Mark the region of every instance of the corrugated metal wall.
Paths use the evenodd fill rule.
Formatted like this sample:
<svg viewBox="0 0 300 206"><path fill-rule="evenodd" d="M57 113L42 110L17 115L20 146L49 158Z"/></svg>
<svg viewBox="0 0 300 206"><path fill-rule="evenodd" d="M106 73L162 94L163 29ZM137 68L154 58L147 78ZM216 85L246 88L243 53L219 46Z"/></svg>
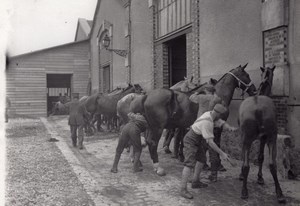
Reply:
<svg viewBox="0 0 300 206"><path fill-rule="evenodd" d="M71 87L72 93L79 93L80 97L86 95L89 75L89 41L81 41L35 52L18 56L11 58L9 64L7 72L7 94L11 101L13 109L19 114L29 114L33 116L46 116L47 110L47 87L46 74L72 74L72 83ZM31 106L38 100L41 105L37 111L33 110ZM29 90L30 87L32 91L26 94L24 90Z"/></svg>

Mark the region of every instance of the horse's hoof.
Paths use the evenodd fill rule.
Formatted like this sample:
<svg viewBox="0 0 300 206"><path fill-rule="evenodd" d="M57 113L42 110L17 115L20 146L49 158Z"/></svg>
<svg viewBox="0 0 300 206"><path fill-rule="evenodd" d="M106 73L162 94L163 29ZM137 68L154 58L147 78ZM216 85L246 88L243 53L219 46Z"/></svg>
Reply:
<svg viewBox="0 0 300 206"><path fill-rule="evenodd" d="M242 194L241 199L245 199L243 200L248 199L248 195L243 195Z"/></svg>
<svg viewBox="0 0 300 206"><path fill-rule="evenodd" d="M164 169L160 168L162 169L159 169L156 171L157 175L161 176L165 176L166 175L166 171L165 173Z"/></svg>
<svg viewBox="0 0 300 206"><path fill-rule="evenodd" d="M286 203L286 198L282 195L281 197L277 197L278 202L281 203Z"/></svg>
<svg viewBox="0 0 300 206"><path fill-rule="evenodd" d="M240 174L239 176L239 180L242 181L244 179L243 174Z"/></svg>
<svg viewBox="0 0 300 206"><path fill-rule="evenodd" d="M117 169L113 168L110 170L112 173L117 173L119 171Z"/></svg>
<svg viewBox="0 0 300 206"><path fill-rule="evenodd" d="M164 147L164 150L166 154L168 154L172 153L168 147Z"/></svg>
<svg viewBox="0 0 300 206"><path fill-rule="evenodd" d="M180 162L184 162L184 157L182 156L180 156L179 159Z"/></svg>
<svg viewBox="0 0 300 206"><path fill-rule="evenodd" d="M178 155L172 155L171 158L177 159L178 157Z"/></svg>
<svg viewBox="0 0 300 206"><path fill-rule="evenodd" d="M241 199L248 199L248 191L246 190L242 190Z"/></svg>
<svg viewBox="0 0 300 206"><path fill-rule="evenodd" d="M133 168L133 173L142 172L143 170L144 169L139 167L137 168Z"/></svg>
<svg viewBox="0 0 300 206"><path fill-rule="evenodd" d="M264 179L261 177L257 179L257 183L260 185L264 185Z"/></svg>

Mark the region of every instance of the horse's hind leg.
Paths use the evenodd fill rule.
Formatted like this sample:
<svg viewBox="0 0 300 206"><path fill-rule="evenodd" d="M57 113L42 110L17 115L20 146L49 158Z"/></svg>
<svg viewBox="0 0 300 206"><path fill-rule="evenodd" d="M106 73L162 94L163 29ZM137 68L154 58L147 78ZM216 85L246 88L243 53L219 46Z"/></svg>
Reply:
<svg viewBox="0 0 300 206"><path fill-rule="evenodd" d="M162 133L162 129L156 128L155 129L151 129L147 130L147 136L146 138L148 143L149 143L148 147L151 158L153 162L154 168L154 169L159 176L163 176L166 175L165 171L159 166L159 162L157 150L159 142L159 138L156 137L160 137Z"/></svg>
<svg viewBox="0 0 300 206"><path fill-rule="evenodd" d="M278 137L274 137L275 141L268 143L270 159L270 171L272 175L274 180L276 193L278 202L283 203L287 202L283 194L278 180L277 173L277 166L276 159L277 153L276 138Z"/></svg>
<svg viewBox="0 0 300 206"><path fill-rule="evenodd" d="M242 139L244 139L242 151L242 157L243 161L242 170L243 182L241 198L243 199L247 199L248 197L247 180L250 168L249 161L249 155L252 142L250 141L245 140L245 138Z"/></svg>
<svg viewBox="0 0 300 206"><path fill-rule="evenodd" d="M258 176L257 183L261 185L265 184L264 183L263 175L262 173L262 169L264 158L264 149L266 141L266 138L263 136L260 141L260 146L258 159L259 167Z"/></svg>

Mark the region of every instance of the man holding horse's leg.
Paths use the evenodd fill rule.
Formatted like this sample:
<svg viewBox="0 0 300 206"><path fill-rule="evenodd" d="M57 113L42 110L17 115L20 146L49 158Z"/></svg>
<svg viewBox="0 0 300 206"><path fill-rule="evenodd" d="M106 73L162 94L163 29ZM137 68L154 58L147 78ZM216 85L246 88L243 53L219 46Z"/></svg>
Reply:
<svg viewBox="0 0 300 206"><path fill-rule="evenodd" d="M144 169L141 168L140 155L141 157L142 148L141 137L141 133L145 131L148 126L148 124L144 116L138 113L137 114L131 113L128 114L129 121L122 129L120 138L119 139L117 147L113 165L111 171L113 173L117 173L118 171L118 164L122 153L125 147L127 147L129 143L133 146L134 161L133 162L133 172L140 172Z"/></svg>
<svg viewBox="0 0 300 206"><path fill-rule="evenodd" d="M197 119L191 127L189 131L184 138L184 154L185 158L181 184L180 195L185 198L192 200L193 196L187 189L187 184L190 173L192 168L196 169L195 170L193 175L192 184L191 188L202 188L207 187L207 184L200 182L199 177L204 164L206 163L206 157L205 153L208 146L210 147L220 155L223 160L226 160L231 162L229 156L218 147L213 140L214 138L214 133L213 131L215 124L223 124L224 129L234 129L224 121L220 119L220 115L228 111L224 106L220 104L216 104L213 110L206 112ZM197 154L198 156L196 160Z"/></svg>

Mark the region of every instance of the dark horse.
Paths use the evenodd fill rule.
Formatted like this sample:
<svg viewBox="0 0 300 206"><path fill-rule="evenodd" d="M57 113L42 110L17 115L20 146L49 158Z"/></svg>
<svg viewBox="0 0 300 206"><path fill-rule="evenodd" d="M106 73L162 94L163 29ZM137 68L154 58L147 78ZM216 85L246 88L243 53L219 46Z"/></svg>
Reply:
<svg viewBox="0 0 300 206"><path fill-rule="evenodd" d="M100 96L97 100L97 113L100 114L101 114L107 117L108 121L112 120L112 119L117 117L117 104L119 100L128 94L133 93L141 93L143 90L139 84L133 84L135 85L128 84L130 85L121 92L111 95L104 95ZM108 129L111 130L111 127L108 126Z"/></svg>
<svg viewBox="0 0 300 206"><path fill-rule="evenodd" d="M257 96L249 97L243 101L240 107L239 112L239 120L241 132L242 142L242 155L243 161L242 170L242 174L239 178L243 180L243 184L241 198L246 199L248 198L247 179L250 167L249 164L249 155L251 147L252 142L257 139L260 139L260 145L258 161L259 165L258 178L257 180L258 184L264 184L264 181L262 173L262 166L264 158L264 149L266 142L269 149L270 159L270 163L269 168L274 180L278 202L283 203L286 201L279 184L277 176L276 158L277 152L277 132L276 111L275 106L271 98L267 97L271 94L271 88L272 86L274 66L273 68L261 68L262 72L262 82L259 88L259 95Z"/></svg>
<svg viewBox="0 0 300 206"><path fill-rule="evenodd" d="M189 100L189 95L179 91L174 91L167 89L156 89L149 92L143 103L146 118L149 124L148 136L147 139L151 139L154 143L148 146L149 150L155 169L158 175L165 175L164 170L159 165L157 149L162 132L164 128L170 129L175 128L188 128L196 120L198 109L198 105ZM240 66L225 74L215 85L217 95L221 98L226 106L228 106L232 98L235 88L241 88L249 94L252 95L256 92L256 88L252 83L248 74L245 70L246 64L244 67Z"/></svg>

